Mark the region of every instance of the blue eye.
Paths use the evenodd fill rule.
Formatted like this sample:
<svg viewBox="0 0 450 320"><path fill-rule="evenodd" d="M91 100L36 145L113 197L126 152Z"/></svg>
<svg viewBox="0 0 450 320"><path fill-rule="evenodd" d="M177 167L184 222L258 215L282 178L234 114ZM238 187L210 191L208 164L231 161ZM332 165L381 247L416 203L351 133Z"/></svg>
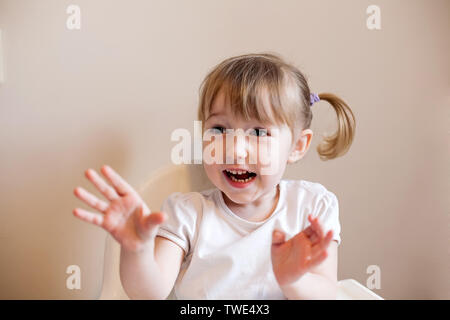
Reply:
<svg viewBox="0 0 450 320"><path fill-rule="evenodd" d="M255 135L261 137L267 136L268 134L267 129L263 128L255 128L250 130L250 134Z"/></svg>

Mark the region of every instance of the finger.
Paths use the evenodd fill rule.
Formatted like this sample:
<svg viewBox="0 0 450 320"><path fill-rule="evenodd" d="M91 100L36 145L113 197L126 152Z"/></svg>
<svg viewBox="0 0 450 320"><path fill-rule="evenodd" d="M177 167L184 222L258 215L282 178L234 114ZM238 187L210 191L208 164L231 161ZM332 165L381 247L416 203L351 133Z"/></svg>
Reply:
<svg viewBox="0 0 450 320"><path fill-rule="evenodd" d="M109 205L105 202L99 199L95 196L81 187L78 187L74 189L74 194L80 199L93 208L103 213L107 210L108 206Z"/></svg>
<svg viewBox="0 0 450 320"><path fill-rule="evenodd" d="M331 230L329 230L326 235L321 244L320 245L324 251L327 247L328 247L331 242L333 238L333 231Z"/></svg>
<svg viewBox="0 0 450 320"><path fill-rule="evenodd" d="M313 233L309 238L311 242L313 245L317 244L320 240L317 235L316 233Z"/></svg>
<svg viewBox="0 0 450 320"><path fill-rule="evenodd" d="M80 208L77 208L73 210L73 214L78 218L89 223L91 223L98 226L102 226L103 224L103 216L98 214L93 213Z"/></svg>
<svg viewBox="0 0 450 320"><path fill-rule="evenodd" d="M102 174L109 180L114 187L118 194L121 196L135 192L133 188L117 173L109 166L108 165L104 165L101 169Z"/></svg>
<svg viewBox="0 0 450 320"><path fill-rule="evenodd" d="M319 255L322 251L326 251L326 250L331 242L331 241L333 237L333 233L331 229L327 234L325 238L324 238L312 248L313 256L315 256Z"/></svg>
<svg viewBox="0 0 450 320"><path fill-rule="evenodd" d="M319 240L319 239L315 231L313 230L311 226L310 226L303 230L303 231L311 242L314 244Z"/></svg>
<svg viewBox="0 0 450 320"><path fill-rule="evenodd" d="M312 219L311 225L313 229L317 234L319 238L323 238L324 236L323 228L319 222L318 218L313 218L315 219Z"/></svg>
<svg viewBox="0 0 450 320"><path fill-rule="evenodd" d="M308 216L308 220L310 223L312 225L315 218L313 215L314 214L309 214Z"/></svg>
<svg viewBox="0 0 450 320"><path fill-rule="evenodd" d="M314 234L314 232L311 226L308 226L307 228L302 231L309 237Z"/></svg>
<svg viewBox="0 0 450 320"><path fill-rule="evenodd" d="M146 240L154 238L156 236L159 225L165 221L165 215L161 212L155 212L144 216L144 210L142 206L140 208L140 226L138 229L138 233L142 240Z"/></svg>
<svg viewBox="0 0 450 320"><path fill-rule="evenodd" d="M322 251L321 253L316 256L315 256L310 260L309 265L310 268L317 266L321 263L328 257L328 253L326 251Z"/></svg>
<svg viewBox="0 0 450 320"><path fill-rule="evenodd" d="M144 211L145 210L143 206L141 206L140 209L141 222L144 229L148 230L164 222L166 218L165 214L161 212L154 212L149 214L145 214Z"/></svg>
<svg viewBox="0 0 450 320"><path fill-rule="evenodd" d="M317 225L316 220L317 222L316 218L313 217L312 214L309 214L308 217L308 221L310 222L310 226L308 228L312 231L309 233L313 234L311 233L317 233L315 234L319 235L317 232Z"/></svg>
<svg viewBox="0 0 450 320"><path fill-rule="evenodd" d="M152 213L146 217L145 221L147 225L152 226L156 226L162 224L165 220L165 215L161 212L154 212Z"/></svg>
<svg viewBox="0 0 450 320"><path fill-rule="evenodd" d="M272 234L272 244L280 244L285 242L285 233L279 230L274 230Z"/></svg>
<svg viewBox="0 0 450 320"><path fill-rule="evenodd" d="M85 171L85 175L108 200L113 201L113 200L118 198L119 196L116 191L99 176L96 171L92 169L89 169Z"/></svg>

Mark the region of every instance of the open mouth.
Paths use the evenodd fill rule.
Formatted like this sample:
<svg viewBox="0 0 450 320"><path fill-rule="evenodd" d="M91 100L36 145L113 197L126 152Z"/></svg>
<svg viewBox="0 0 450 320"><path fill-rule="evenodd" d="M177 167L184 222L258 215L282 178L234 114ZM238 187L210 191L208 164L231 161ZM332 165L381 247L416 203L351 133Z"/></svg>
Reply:
<svg viewBox="0 0 450 320"><path fill-rule="evenodd" d="M252 181L257 175L256 173L248 171L234 170L229 170L225 169L227 170L223 170L224 174L232 180L232 181L240 183L246 183Z"/></svg>

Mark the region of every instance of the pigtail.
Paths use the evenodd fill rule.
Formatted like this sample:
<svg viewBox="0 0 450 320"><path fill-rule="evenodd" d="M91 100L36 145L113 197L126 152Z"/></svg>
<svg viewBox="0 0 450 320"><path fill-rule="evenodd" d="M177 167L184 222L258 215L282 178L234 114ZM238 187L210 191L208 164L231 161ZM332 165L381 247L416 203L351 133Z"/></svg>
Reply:
<svg viewBox="0 0 450 320"><path fill-rule="evenodd" d="M337 131L333 135L324 137L323 141L316 147L321 160L330 160L344 155L349 149L353 141L355 132L356 124L354 115L350 108L342 99L335 95L330 93L321 93L319 96L320 100L324 100L330 103L336 112L338 123Z"/></svg>

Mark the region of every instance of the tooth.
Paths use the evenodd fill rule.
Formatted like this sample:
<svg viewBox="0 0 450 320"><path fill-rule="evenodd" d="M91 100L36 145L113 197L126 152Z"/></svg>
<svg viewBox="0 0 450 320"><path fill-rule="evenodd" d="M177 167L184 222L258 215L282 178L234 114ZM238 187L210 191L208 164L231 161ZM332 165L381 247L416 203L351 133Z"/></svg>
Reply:
<svg viewBox="0 0 450 320"><path fill-rule="evenodd" d="M253 176L245 179L237 179L236 177L232 176L230 176L230 179L233 181L241 183L245 183L251 180L253 180L254 177Z"/></svg>

